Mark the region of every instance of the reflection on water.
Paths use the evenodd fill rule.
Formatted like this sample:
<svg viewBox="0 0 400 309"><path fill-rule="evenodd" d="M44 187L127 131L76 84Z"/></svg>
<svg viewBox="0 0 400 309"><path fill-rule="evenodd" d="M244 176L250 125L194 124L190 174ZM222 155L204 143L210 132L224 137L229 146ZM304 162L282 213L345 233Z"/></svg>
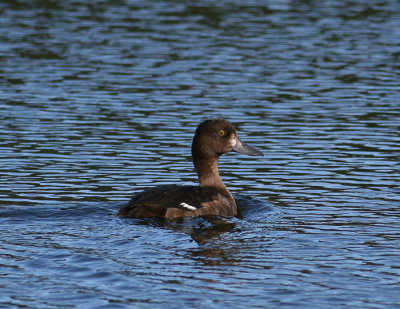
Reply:
<svg viewBox="0 0 400 309"><path fill-rule="evenodd" d="M0 306L43 308L93 307L190 308L221 308L310 307L395 308L400 301L397 291L400 282L399 247L399 143L399 34L399 1L254 1L246 3L234 1L184 3L157 1L19 1L2 1L0 5L0 162L0 231L3 240L0 246L1 291ZM220 170L225 183L237 199L241 212L240 218L200 218L171 222L144 221L118 218L114 214L134 193L150 186L175 183L192 184L197 181L190 158L190 144L197 124L207 118L223 116L237 126L241 138L264 153L264 158L249 158L234 153L220 158Z"/></svg>
<svg viewBox="0 0 400 309"><path fill-rule="evenodd" d="M186 218L173 220L155 219L125 219L132 224L139 224L173 230L180 233L184 233L190 236L193 240L199 244L205 244L210 242L214 238L231 231L235 228L236 224L231 220L236 221L234 218L222 218L210 216L211 217L205 216L204 217L194 218Z"/></svg>

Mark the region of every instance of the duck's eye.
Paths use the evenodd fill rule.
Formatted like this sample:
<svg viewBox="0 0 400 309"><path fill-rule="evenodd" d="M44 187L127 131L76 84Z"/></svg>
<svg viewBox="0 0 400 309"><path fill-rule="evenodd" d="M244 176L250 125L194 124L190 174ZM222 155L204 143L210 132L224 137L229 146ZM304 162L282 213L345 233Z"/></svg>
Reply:
<svg viewBox="0 0 400 309"><path fill-rule="evenodd" d="M227 136L226 135L226 131L225 130L221 130L218 132L221 137Z"/></svg>

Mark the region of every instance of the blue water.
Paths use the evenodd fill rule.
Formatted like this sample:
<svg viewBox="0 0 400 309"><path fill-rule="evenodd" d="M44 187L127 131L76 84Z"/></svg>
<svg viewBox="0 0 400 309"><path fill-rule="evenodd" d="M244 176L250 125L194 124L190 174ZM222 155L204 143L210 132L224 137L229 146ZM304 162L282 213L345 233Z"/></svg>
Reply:
<svg viewBox="0 0 400 309"><path fill-rule="evenodd" d="M400 94L399 90L400 3L396 1L231 1L186 3L174 1L19 1L2 1L0 11L0 308L400 308L400 186ZM116 218L117 210L128 202L132 194L150 186L175 183L192 184L197 181L191 162L190 146L194 131L200 121L213 117L225 117L237 127L240 138L263 152L265 157L248 157L234 153L220 157L220 169L223 180L236 198L241 210L240 218L192 218L171 222Z"/></svg>

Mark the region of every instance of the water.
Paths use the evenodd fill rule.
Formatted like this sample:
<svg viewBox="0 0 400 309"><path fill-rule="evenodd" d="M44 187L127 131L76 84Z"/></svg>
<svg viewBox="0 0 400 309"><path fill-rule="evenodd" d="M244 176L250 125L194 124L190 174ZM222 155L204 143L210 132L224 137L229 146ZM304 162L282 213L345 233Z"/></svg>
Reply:
<svg viewBox="0 0 400 309"><path fill-rule="evenodd" d="M340 307L363 308L399 308L400 258L400 194L399 181L400 125L399 64L400 26L398 1L253 1L244 3L232 1L186 3L177 1L21 1L3 1L0 5L0 236L0 307L9 308L265 308L325 308ZM190 142L199 121L218 116L226 117L237 126L241 139L264 152L265 156L260 158L229 154L221 158L220 169L224 180L241 207L242 218L189 219L168 223L151 220L118 219L115 212L129 200L132 193L153 185L174 183L193 184L196 180L190 160Z"/></svg>

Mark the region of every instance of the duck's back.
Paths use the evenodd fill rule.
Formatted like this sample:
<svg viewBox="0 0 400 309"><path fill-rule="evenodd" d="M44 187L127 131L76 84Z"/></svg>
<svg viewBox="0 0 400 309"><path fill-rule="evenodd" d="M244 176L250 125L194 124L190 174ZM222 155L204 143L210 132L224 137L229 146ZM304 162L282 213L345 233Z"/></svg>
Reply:
<svg viewBox="0 0 400 309"><path fill-rule="evenodd" d="M134 196L131 200L128 205L120 209L118 213L119 217L144 218L148 217L171 218L175 218L189 216L214 215L233 216L237 214L236 204L233 199L222 194L210 187L169 185L164 186L159 186L148 189Z"/></svg>

